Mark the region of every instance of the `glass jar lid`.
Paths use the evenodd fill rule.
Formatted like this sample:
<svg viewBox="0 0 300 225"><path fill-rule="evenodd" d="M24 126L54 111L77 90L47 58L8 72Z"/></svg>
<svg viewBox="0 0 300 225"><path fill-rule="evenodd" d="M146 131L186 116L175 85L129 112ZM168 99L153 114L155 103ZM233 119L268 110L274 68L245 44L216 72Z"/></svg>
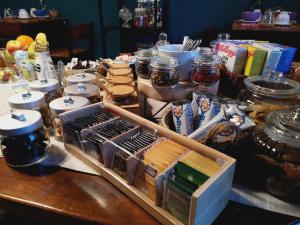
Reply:
<svg viewBox="0 0 300 225"><path fill-rule="evenodd" d="M253 93L256 93L263 96L275 98L291 98L289 97L299 98L300 94L300 84L296 81L282 78L280 74L279 74L275 76L256 76L248 77L244 79L244 83L247 89Z"/></svg>
<svg viewBox="0 0 300 225"><path fill-rule="evenodd" d="M47 80L36 80L29 83L29 86L31 90L36 91L44 92L45 93L50 92L57 89L59 86L58 80L54 79L49 79Z"/></svg>
<svg viewBox="0 0 300 225"><path fill-rule="evenodd" d="M157 57L153 57L150 62L150 66L153 68L160 69L177 69L179 66L180 65L177 59L173 57L163 56L155 56Z"/></svg>
<svg viewBox="0 0 300 225"><path fill-rule="evenodd" d="M265 131L272 139L279 142L280 143L284 143L288 145L296 148L300 150L300 107L299 105L294 108L290 110L285 110L275 111L270 113L266 116Z"/></svg>
<svg viewBox="0 0 300 225"><path fill-rule="evenodd" d="M220 65L222 62L221 58L216 54L213 52L209 51L206 49L205 49L200 52L200 56L197 58L196 58L193 60L195 65L204 65L208 66L211 65L215 66L216 65Z"/></svg>
<svg viewBox="0 0 300 225"><path fill-rule="evenodd" d="M54 112L58 114L71 110L79 108L85 106L89 104L89 100L87 98L79 96L65 96L54 100L50 102L50 109L54 111Z"/></svg>
<svg viewBox="0 0 300 225"><path fill-rule="evenodd" d="M22 110L18 111L14 111L8 114L4 115L0 117L0 135L7 137L15 136L24 134L29 133L38 129L42 127L43 123L41 115L38 111L28 110Z"/></svg>
<svg viewBox="0 0 300 225"><path fill-rule="evenodd" d="M97 96L98 94L99 89L98 86L91 84L78 83L78 84L71 85L66 87L64 90L65 95L76 96L88 97Z"/></svg>
<svg viewBox="0 0 300 225"><path fill-rule="evenodd" d="M67 77L66 80L67 82L72 83L91 83L96 77L95 75L88 73L77 73L79 74L75 74Z"/></svg>
<svg viewBox="0 0 300 225"><path fill-rule="evenodd" d="M145 60L158 55L158 51L153 49L144 49L146 50L141 50L137 52L136 53L136 54L139 60L140 59Z"/></svg>
<svg viewBox="0 0 300 225"><path fill-rule="evenodd" d="M27 92L15 94L9 97L8 100L10 107L14 109L32 109L38 107L43 104L45 103L45 97L44 93L36 91L31 91L33 92Z"/></svg>

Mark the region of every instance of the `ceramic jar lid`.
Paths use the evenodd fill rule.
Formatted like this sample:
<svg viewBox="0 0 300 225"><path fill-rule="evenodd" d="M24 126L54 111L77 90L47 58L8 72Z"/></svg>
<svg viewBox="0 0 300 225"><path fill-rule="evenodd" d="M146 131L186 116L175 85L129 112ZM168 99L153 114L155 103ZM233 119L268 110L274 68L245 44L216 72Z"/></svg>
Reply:
<svg viewBox="0 0 300 225"><path fill-rule="evenodd" d="M58 88L59 87L59 83L58 80L54 79L50 79L46 80L36 80L29 83L29 86L31 90L36 91L44 92L45 93L50 92Z"/></svg>
<svg viewBox="0 0 300 225"><path fill-rule="evenodd" d="M77 73L79 74L75 74L67 77L66 80L68 84L86 83L91 83L96 77L95 75L88 73Z"/></svg>
<svg viewBox="0 0 300 225"><path fill-rule="evenodd" d="M80 83L72 85L66 87L64 90L65 95L76 96L88 97L97 96L99 91L99 90L98 86L91 84Z"/></svg>
<svg viewBox="0 0 300 225"><path fill-rule="evenodd" d="M85 106L89 104L89 100L87 98L79 96L65 96L60 98L59 98L52 101L49 106L50 106L50 109L54 111L54 112L58 114L75 109Z"/></svg>
<svg viewBox="0 0 300 225"><path fill-rule="evenodd" d="M11 113L4 115L0 117L0 135L7 137L22 135L36 130L42 127L43 123L41 115L38 111L28 110L17 110L19 111L14 111Z"/></svg>
<svg viewBox="0 0 300 225"><path fill-rule="evenodd" d="M31 91L33 92L22 93L16 94L9 97L8 100L10 107L14 109L31 109L36 108L40 106L45 103L45 97L44 93L36 91Z"/></svg>

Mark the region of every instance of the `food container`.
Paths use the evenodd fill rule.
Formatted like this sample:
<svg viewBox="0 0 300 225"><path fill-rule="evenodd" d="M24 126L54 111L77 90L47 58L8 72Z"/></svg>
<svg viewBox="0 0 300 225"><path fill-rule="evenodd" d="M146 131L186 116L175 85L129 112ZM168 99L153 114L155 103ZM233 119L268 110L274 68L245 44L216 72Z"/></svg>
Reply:
<svg viewBox="0 0 300 225"><path fill-rule="evenodd" d="M68 86L73 84L82 83L92 83L94 79L95 81L96 76L92 74L88 73L78 73L80 74L76 74L69 76L66 77L66 85Z"/></svg>
<svg viewBox="0 0 300 225"><path fill-rule="evenodd" d="M14 81L15 77L15 72L12 68L6 67L4 68L0 68L0 83L6 83Z"/></svg>
<svg viewBox="0 0 300 225"><path fill-rule="evenodd" d="M49 104L51 111L52 119L54 130L54 134L56 139L62 141L62 133L60 120L59 116L61 113L69 111L75 109L80 108L89 104L89 100L87 98L79 96L66 96L54 100Z"/></svg>
<svg viewBox="0 0 300 225"><path fill-rule="evenodd" d="M111 68L108 70L109 74L109 75L114 76L127 76L131 77L133 76L132 73L132 69L130 68L119 68L113 69L115 68Z"/></svg>
<svg viewBox="0 0 300 225"><path fill-rule="evenodd" d="M172 86L178 83L179 76L178 75L179 63L177 59L172 57L161 56L157 56L152 58L150 64L150 70L151 68L150 76L151 82L153 86L158 87L165 87Z"/></svg>
<svg viewBox="0 0 300 225"><path fill-rule="evenodd" d="M107 93L112 102L121 103L125 104L133 101L135 97L134 94L135 90L134 87L133 87L129 85L114 85L116 86L111 86L107 87Z"/></svg>
<svg viewBox="0 0 300 225"><path fill-rule="evenodd" d="M46 80L37 80L29 83L29 86L32 91L36 91L43 92L45 95L47 105L48 104L53 100L62 96L62 92L59 86L58 80L54 79L50 79Z"/></svg>
<svg viewBox="0 0 300 225"><path fill-rule="evenodd" d="M262 122L264 117L267 113L275 110L286 109L291 107L298 103L299 105L300 95L300 83L289 79L280 78L277 73L274 77L273 75L267 76L258 76L248 77L244 80L245 88L239 95L239 100L247 102L253 105L249 107L248 111L251 111L249 116L257 122Z"/></svg>
<svg viewBox="0 0 300 225"><path fill-rule="evenodd" d="M39 112L30 110L22 110L1 116L0 120L1 149L4 157L8 165L15 167L23 167L32 165L37 163L41 161L45 158L47 152L51 147L48 137L44 134L43 125L41 114Z"/></svg>
<svg viewBox="0 0 300 225"><path fill-rule="evenodd" d="M77 83L79 84L76 84L65 87L64 91L64 95L67 96L80 96L88 98L91 103L96 103L101 101L99 90L98 86L91 84Z"/></svg>
<svg viewBox="0 0 300 225"><path fill-rule="evenodd" d="M191 78L193 83L200 84L206 87L209 87L214 85L218 83L220 79L220 66L222 63L221 58L216 54L212 52L203 52L200 57L197 58L193 60L192 69L192 73ZM215 93L216 91L217 93L218 87L217 86Z"/></svg>
<svg viewBox="0 0 300 225"><path fill-rule="evenodd" d="M42 116L44 123L44 124L47 128L51 128L52 123L51 122L51 114L48 106L46 102L44 93L36 91L32 91L32 92L23 93L19 94L15 94L11 96L8 98L8 102L11 108L14 109L20 109L35 110L40 112Z"/></svg>
<svg viewBox="0 0 300 225"><path fill-rule="evenodd" d="M136 73L140 78L149 79L150 79L150 74L149 67L151 58L158 55L158 52L154 50L150 50L144 50L138 51L136 54L137 58L136 67L135 65Z"/></svg>
<svg viewBox="0 0 300 225"><path fill-rule="evenodd" d="M282 110L269 113L266 117L266 121L263 126L259 126L254 130L253 139L256 146L256 153L255 157L258 161L257 165L261 175L265 179L256 179L258 180L262 180L263 184L262 184L268 192L280 198L296 202L300 202L300 188L299 190L300 179L300 106L298 105L291 110Z"/></svg>

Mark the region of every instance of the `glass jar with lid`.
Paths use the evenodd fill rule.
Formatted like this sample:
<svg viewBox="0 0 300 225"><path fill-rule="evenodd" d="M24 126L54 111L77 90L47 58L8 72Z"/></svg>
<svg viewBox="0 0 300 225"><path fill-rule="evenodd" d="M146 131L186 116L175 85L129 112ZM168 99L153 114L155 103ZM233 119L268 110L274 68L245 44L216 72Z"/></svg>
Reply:
<svg viewBox="0 0 300 225"><path fill-rule="evenodd" d="M4 157L8 165L15 167L23 167L32 165L40 162L46 157L46 153L51 150L51 147L48 136L45 133L43 129L43 123L41 115L39 112L30 110L21 110L17 111L13 111L9 114L4 115L0 117L0 123L1 149Z"/></svg>
<svg viewBox="0 0 300 225"><path fill-rule="evenodd" d="M134 19L136 28L144 28L148 27L148 20L147 9L145 8L136 8L135 11L135 17Z"/></svg>
<svg viewBox="0 0 300 225"><path fill-rule="evenodd" d="M79 83L91 83L96 79L96 75L95 75L88 73L81 73L72 75L66 77L66 84L67 86Z"/></svg>
<svg viewBox="0 0 300 225"><path fill-rule="evenodd" d="M300 83L289 79L285 79L281 77L279 73L271 73L267 76L256 76L248 77L244 80L245 88L240 93L238 98L242 101L249 103L250 105L247 110L250 111L249 116L258 124L264 121L264 116L269 112L277 110L286 109L291 107L300 102Z"/></svg>
<svg viewBox="0 0 300 225"><path fill-rule="evenodd" d="M36 91L43 92L45 95L47 105L48 104L53 100L62 96L62 92L60 88L58 80L54 79L49 79L47 80L39 80L33 81L29 83L29 86L32 91Z"/></svg>
<svg viewBox="0 0 300 225"><path fill-rule="evenodd" d="M60 120L59 116L60 114L71 110L80 108L89 104L89 100L87 98L79 96L65 96L60 98L59 98L52 101L49 106L50 106L54 131L55 138L60 141L62 141L62 132Z"/></svg>
<svg viewBox="0 0 300 225"><path fill-rule="evenodd" d="M137 60L135 68L136 70L136 74L140 77L146 79L150 79L150 74L149 67L151 58L158 55L158 51L151 49L147 49L149 50L141 50L136 53L137 57Z"/></svg>
<svg viewBox="0 0 300 225"><path fill-rule="evenodd" d="M40 112L46 128L51 128L52 123L51 122L51 115L50 110L47 103L46 102L44 93L36 91L30 91L28 92L21 93L15 94L13 95L8 98L8 102L11 108L14 109L20 109L35 110Z"/></svg>
<svg viewBox="0 0 300 225"><path fill-rule="evenodd" d="M201 85L207 88L211 88L213 85L215 90L213 94L216 94L218 89L218 85L220 78L220 66L222 62L221 58L216 54L212 52L207 49L202 49L202 50L199 57L193 60L192 69L191 79L193 83Z"/></svg>
<svg viewBox="0 0 300 225"><path fill-rule="evenodd" d="M67 96L81 96L87 98L88 98L91 103L96 103L101 101L101 99L99 89L97 85L89 84L80 83L76 84L65 87L64 91L64 95Z"/></svg>
<svg viewBox="0 0 300 225"><path fill-rule="evenodd" d="M300 107L298 104L296 107L288 110L284 110L274 111L268 114L267 115L264 125L256 127L252 136L255 144L256 153L255 158L258 162L257 165L261 165L259 169L262 176L263 174L265 179L258 179L264 181L263 185L268 192L282 199L300 202L300 191L299 187L300 183Z"/></svg>

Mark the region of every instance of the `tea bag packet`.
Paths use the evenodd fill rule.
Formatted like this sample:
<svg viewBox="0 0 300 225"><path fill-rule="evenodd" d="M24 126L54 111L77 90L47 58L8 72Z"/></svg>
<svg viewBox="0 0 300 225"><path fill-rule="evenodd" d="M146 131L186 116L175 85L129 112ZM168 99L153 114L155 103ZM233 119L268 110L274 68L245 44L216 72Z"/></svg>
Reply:
<svg viewBox="0 0 300 225"><path fill-rule="evenodd" d="M193 132L193 116L191 104L189 101L177 101L172 104L172 112L174 124L175 124L176 132L186 136Z"/></svg>
<svg viewBox="0 0 300 225"><path fill-rule="evenodd" d="M205 139L208 133L211 128L212 127L218 123L223 122L221 121L226 121L226 118L225 113L223 109L223 107L221 107L221 109L219 113L214 117L210 120L197 129L192 133L189 135L188 136L189 138L194 139L201 142Z"/></svg>
<svg viewBox="0 0 300 225"><path fill-rule="evenodd" d="M228 105L224 106L224 107L227 120L233 123L239 128L243 130L253 126L255 126L255 124L249 117L248 118L244 112L237 108L237 106L233 105Z"/></svg>
<svg viewBox="0 0 300 225"><path fill-rule="evenodd" d="M204 126L206 124L213 118L221 111L221 104L217 96L205 93L193 93L194 97L192 103L192 107L194 118L194 127L197 128Z"/></svg>

